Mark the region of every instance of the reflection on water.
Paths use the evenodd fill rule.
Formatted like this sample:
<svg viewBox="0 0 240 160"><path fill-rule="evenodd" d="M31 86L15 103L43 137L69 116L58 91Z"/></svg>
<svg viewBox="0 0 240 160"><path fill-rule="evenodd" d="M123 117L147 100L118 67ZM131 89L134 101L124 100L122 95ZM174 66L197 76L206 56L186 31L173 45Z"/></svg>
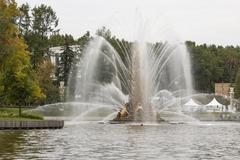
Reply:
<svg viewBox="0 0 240 160"><path fill-rule="evenodd" d="M230 159L238 159L240 155L240 123L203 123L195 125L193 124L180 124L176 125L172 124L148 125L141 126L137 125L123 125L97 124L92 122L75 125L69 125L61 130L48 130L4 131L0 131L0 159L85 159L140 159L144 160L149 159Z"/></svg>
<svg viewBox="0 0 240 160"><path fill-rule="evenodd" d="M3 155L9 158L10 160L12 156L12 154L17 154L16 150L17 151L20 147L22 143L23 144L25 140L23 139L22 139L21 135L21 131L17 131L13 132L9 131L4 131L6 132L0 132L0 152L1 158Z"/></svg>

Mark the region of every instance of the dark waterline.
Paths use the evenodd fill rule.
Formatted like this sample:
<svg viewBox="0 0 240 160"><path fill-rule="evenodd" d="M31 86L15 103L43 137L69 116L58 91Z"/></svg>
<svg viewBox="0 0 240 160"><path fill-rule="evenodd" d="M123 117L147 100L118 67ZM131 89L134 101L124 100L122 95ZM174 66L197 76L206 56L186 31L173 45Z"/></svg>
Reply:
<svg viewBox="0 0 240 160"><path fill-rule="evenodd" d="M172 124L148 125L141 126L139 125L122 125L100 124L90 122L77 125L68 125L60 130L32 130L0 131L0 159L85 159L83 160L92 159L120 159L137 159L141 160L152 159L222 159L239 159L240 155L240 123L220 122L207 122L199 124L180 124L176 125Z"/></svg>

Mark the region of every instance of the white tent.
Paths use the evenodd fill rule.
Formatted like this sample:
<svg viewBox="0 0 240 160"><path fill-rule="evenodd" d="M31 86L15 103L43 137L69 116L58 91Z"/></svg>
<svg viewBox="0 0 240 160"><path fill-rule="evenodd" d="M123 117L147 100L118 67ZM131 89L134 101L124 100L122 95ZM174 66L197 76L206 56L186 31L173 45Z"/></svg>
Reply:
<svg viewBox="0 0 240 160"><path fill-rule="evenodd" d="M205 106L207 110L207 111L212 112L212 111L215 112L215 111L219 112L225 110L225 106L217 101L214 97L213 100L207 104Z"/></svg>
<svg viewBox="0 0 240 160"><path fill-rule="evenodd" d="M189 111L193 112L198 110L201 105L197 104L191 97L191 99L183 105L185 106L183 110L184 111L188 111L189 113Z"/></svg>
<svg viewBox="0 0 240 160"><path fill-rule="evenodd" d="M197 104L191 97L191 99L183 105L188 106L197 106L197 107L202 105Z"/></svg>
<svg viewBox="0 0 240 160"><path fill-rule="evenodd" d="M206 105L204 106L224 106L224 105L220 103L214 98L213 100Z"/></svg>

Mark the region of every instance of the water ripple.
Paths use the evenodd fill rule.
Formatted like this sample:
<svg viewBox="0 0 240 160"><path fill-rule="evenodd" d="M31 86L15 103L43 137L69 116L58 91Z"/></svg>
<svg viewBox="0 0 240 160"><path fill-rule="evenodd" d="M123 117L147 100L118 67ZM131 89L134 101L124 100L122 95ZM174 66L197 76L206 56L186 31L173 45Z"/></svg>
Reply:
<svg viewBox="0 0 240 160"><path fill-rule="evenodd" d="M196 125L191 125L187 124L181 125L171 125L167 124L155 125L147 125L142 127L138 125L114 125L106 124L84 123L86 124L70 125L61 130L40 130L18 131L0 131L0 159L39 159L43 160L68 159L85 159L83 160L102 159L107 160L114 159L118 160L127 159L139 160L154 159L224 159L238 159L240 155L240 139L239 135L240 123L213 123L210 125L205 123Z"/></svg>

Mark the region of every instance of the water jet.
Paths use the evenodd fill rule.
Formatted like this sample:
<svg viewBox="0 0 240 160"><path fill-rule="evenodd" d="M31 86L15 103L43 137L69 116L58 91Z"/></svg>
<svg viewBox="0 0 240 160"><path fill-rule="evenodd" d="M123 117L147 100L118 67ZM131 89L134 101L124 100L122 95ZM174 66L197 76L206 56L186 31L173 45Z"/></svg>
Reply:
<svg viewBox="0 0 240 160"><path fill-rule="evenodd" d="M84 53L84 56L82 60L79 64L77 79L76 81L74 94L76 98L75 101L79 101L83 103L95 103L97 108L101 104L112 106L113 110L109 115L110 115L118 110L117 116L109 121L112 123L123 122L155 122L164 121L161 117L161 109L168 109L177 108L178 104L177 97L172 94L181 90L181 95L190 95L192 88L189 54L184 44L176 41L172 42L170 41L154 43L148 41L147 37L144 36L132 42L127 43L119 40L110 41L102 37L96 37L90 42Z"/></svg>

